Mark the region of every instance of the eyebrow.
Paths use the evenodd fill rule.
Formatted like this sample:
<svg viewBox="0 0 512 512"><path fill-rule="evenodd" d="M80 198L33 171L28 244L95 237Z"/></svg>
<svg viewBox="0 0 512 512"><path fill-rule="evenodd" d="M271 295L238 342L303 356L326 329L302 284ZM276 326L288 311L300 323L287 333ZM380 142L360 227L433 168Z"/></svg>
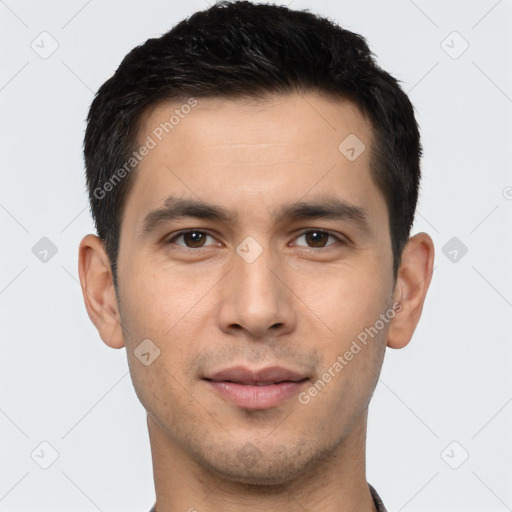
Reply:
<svg viewBox="0 0 512 512"><path fill-rule="evenodd" d="M311 202L298 202L283 206L274 212L273 219L276 223L291 219L296 220L321 219L341 220L352 222L365 231L370 231L367 211L363 208L348 203L339 199L330 197L317 199ZM224 223L233 222L234 216L225 208L218 205L206 203L199 200L178 198L170 195L165 199L163 207L149 212L143 221L142 234L150 232L166 222L187 217L194 218L214 220Z"/></svg>
<svg viewBox="0 0 512 512"><path fill-rule="evenodd" d="M227 223L233 218L226 209L219 206L208 204L198 200L185 199L168 196L164 202L164 207L151 211L145 218L143 223L142 232L145 233L152 231L165 222L187 217L215 220Z"/></svg>
<svg viewBox="0 0 512 512"><path fill-rule="evenodd" d="M316 200L310 203L304 202L299 202L286 206L281 209L276 217L277 221L285 219L294 219L299 220L321 218L336 220L345 220L354 222L362 227L369 228L367 211L361 207L349 204L336 198L325 198L327 199Z"/></svg>

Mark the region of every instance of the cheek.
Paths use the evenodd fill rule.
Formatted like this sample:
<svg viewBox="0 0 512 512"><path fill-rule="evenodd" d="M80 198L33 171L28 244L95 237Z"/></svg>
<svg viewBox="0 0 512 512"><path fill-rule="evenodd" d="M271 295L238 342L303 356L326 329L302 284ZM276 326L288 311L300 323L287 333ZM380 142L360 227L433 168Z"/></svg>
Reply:
<svg viewBox="0 0 512 512"><path fill-rule="evenodd" d="M146 409L155 417L165 416L165 422L170 425L180 421L180 415L190 407L190 393L186 390L188 381L187 370L189 366L190 353L198 350L198 345L204 324L199 318L211 318L206 313L208 302L200 299L205 296L201 289L189 291L183 289L173 280L160 279L156 280L146 279L140 274L124 290L125 300L122 300L121 315L127 354L133 386L140 401ZM143 354L149 352L149 357Z"/></svg>
<svg viewBox="0 0 512 512"><path fill-rule="evenodd" d="M349 341L365 328L375 323L381 313L384 313L389 306L389 302L392 295L392 287L391 270L388 277L387 267L380 265L374 265L370 263L365 265L346 264L313 273L294 271L290 278L290 288L297 290L299 296L307 307L305 311L314 313L315 321L313 317L308 322L316 321L320 329L328 335L327 341L331 346L333 340L340 340Z"/></svg>
<svg viewBox="0 0 512 512"><path fill-rule="evenodd" d="M304 414L316 421L320 419L328 432L334 433L348 428L348 423L360 417L368 404L377 383L384 356L389 323L380 322L380 316L386 309L375 304L365 303L361 295L361 309L347 308L340 308L337 318L334 311L331 322L337 335L319 347L322 363L309 387L299 397L299 402L306 408Z"/></svg>
<svg viewBox="0 0 512 512"><path fill-rule="evenodd" d="M307 298L306 304L317 315L316 324L318 328L313 332L328 332L328 336L324 337L315 336L315 347L321 357L322 365L315 377L317 379L304 397L304 401L315 402L319 414L324 414L325 403L329 403L332 410L352 409L366 403L375 387L384 355L390 318L386 322L381 320L381 315L389 311L392 288L392 278L387 277L387 267L369 264L363 267L347 266L312 280L305 280L300 287L302 296Z"/></svg>
<svg viewBox="0 0 512 512"><path fill-rule="evenodd" d="M215 299L215 285L218 281L218 276L199 272L194 274L180 273L170 268L147 272L143 270L155 268L153 264L133 266L132 279L120 279L122 324L128 358L135 388L141 402L149 407L157 399L173 396L178 400L183 392L183 385L188 382L191 356L199 351L206 332L213 332ZM139 347L142 340L151 340L150 348L157 357L150 366L144 366L136 355L141 353Z"/></svg>
<svg viewBox="0 0 512 512"><path fill-rule="evenodd" d="M145 337L157 340L166 340L170 338L193 318L199 318L200 312L208 302L207 298L209 293L214 287L219 278L216 274L196 267L193 272L178 271L174 266L156 264L141 260L133 263L127 279L123 280L122 293L122 302L125 313L125 319L131 333L135 333L138 338Z"/></svg>

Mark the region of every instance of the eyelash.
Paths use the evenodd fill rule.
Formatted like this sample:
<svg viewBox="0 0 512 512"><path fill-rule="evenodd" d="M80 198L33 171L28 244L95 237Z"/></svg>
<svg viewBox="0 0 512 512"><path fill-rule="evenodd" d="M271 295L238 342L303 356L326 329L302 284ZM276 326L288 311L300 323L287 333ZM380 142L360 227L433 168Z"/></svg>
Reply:
<svg viewBox="0 0 512 512"><path fill-rule="evenodd" d="M196 250L197 249L202 249L208 247L210 247L214 244L204 245L196 248L187 246L183 244L177 244L176 240L188 234L192 233L196 233L204 235L213 239L214 237L205 231L197 229L188 229L190 230L183 231L176 234L170 239L166 242L170 244L175 244L186 249ZM340 236L323 229L309 229L296 236L294 240L296 240L310 233L319 233L327 235L332 238L336 239L336 241L342 244L346 243L345 239ZM322 247L314 247L306 245L299 245L299 247L303 247L309 249L324 249L335 244L333 243L329 243Z"/></svg>

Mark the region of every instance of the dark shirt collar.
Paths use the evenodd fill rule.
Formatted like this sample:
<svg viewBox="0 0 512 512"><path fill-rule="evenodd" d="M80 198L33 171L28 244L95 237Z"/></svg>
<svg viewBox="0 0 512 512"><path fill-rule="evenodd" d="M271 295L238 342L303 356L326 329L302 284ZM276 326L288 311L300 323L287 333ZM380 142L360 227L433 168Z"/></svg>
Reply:
<svg viewBox="0 0 512 512"><path fill-rule="evenodd" d="M369 484L368 485L375 505L378 512L387 512L387 510L384 505L380 497L375 489Z"/></svg>

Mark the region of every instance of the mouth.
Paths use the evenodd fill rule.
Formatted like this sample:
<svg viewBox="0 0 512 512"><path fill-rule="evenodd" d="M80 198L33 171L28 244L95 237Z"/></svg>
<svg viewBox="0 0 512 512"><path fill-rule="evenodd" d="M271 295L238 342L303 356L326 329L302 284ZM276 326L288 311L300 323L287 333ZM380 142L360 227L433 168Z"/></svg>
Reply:
<svg viewBox="0 0 512 512"><path fill-rule="evenodd" d="M306 375L281 367L272 367L259 370L251 370L247 368L238 366L219 371L203 379L217 395L241 408L256 410L270 409L278 406L292 396L297 394L309 379Z"/></svg>

